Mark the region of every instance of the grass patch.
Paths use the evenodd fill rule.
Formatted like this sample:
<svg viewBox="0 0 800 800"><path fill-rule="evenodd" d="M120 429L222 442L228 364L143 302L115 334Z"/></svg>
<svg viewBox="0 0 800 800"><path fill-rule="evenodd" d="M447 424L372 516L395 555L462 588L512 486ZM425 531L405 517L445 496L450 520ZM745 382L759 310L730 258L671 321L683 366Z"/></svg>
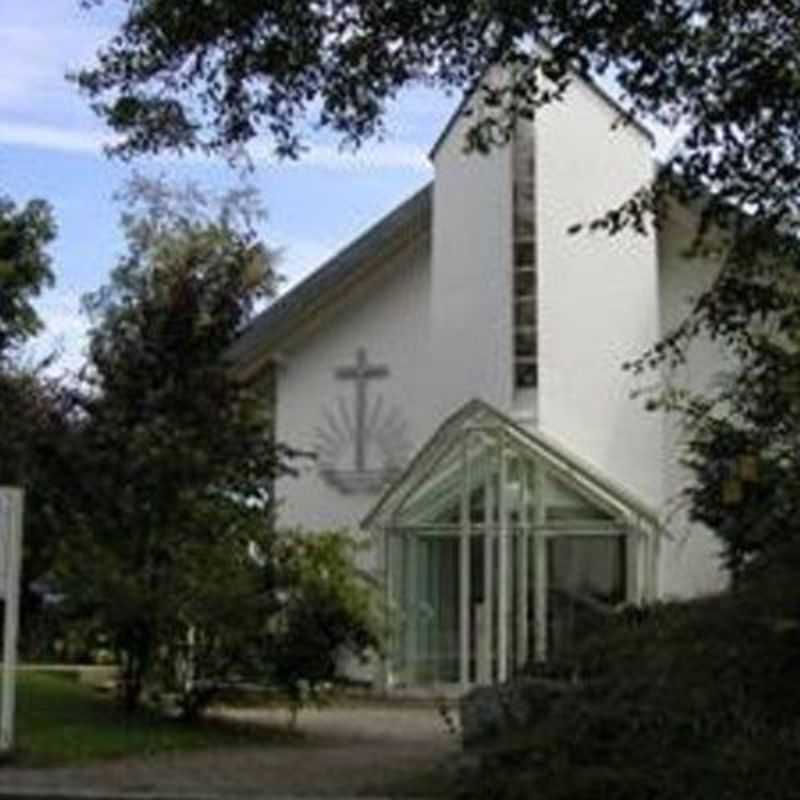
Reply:
<svg viewBox="0 0 800 800"><path fill-rule="evenodd" d="M70 765L89 761L202 749L264 745L287 739L291 734L284 729L209 719L191 723L166 718L146 709L132 715L126 715L115 704L112 697L100 694L66 674L30 672L19 674L17 688L16 750L13 760L14 765L35 766Z"/></svg>

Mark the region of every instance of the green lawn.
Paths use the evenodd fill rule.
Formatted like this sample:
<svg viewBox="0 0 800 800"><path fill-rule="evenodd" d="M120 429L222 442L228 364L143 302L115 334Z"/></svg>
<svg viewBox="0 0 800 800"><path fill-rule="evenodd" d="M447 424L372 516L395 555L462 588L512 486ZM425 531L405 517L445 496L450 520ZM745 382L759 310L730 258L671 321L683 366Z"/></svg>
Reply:
<svg viewBox="0 0 800 800"><path fill-rule="evenodd" d="M13 762L20 765L37 766L73 764L87 761L197 749L237 746L254 746L272 743L289 735L286 730L233 724L217 720L205 720L191 724L164 718L146 710L128 717L114 705L113 699L77 682L74 676L52 673L24 673L19 676L17 691L16 750Z"/></svg>

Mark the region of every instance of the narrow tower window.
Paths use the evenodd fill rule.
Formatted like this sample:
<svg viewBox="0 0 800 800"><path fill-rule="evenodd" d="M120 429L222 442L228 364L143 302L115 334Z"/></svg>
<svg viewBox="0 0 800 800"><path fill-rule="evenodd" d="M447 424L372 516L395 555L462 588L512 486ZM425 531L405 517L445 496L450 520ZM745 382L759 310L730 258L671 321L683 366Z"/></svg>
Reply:
<svg viewBox="0 0 800 800"><path fill-rule="evenodd" d="M516 389L535 388L538 382L537 360L538 356L536 303L537 294L536 230L535 207L535 161L533 124L524 121L517 130L513 146L513 314L514 380Z"/></svg>

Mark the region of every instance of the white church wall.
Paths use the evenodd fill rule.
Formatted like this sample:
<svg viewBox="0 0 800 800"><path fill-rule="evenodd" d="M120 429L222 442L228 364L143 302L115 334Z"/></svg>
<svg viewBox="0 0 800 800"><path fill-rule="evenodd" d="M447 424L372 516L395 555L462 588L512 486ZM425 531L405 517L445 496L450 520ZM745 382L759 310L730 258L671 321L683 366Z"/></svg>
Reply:
<svg viewBox="0 0 800 800"><path fill-rule="evenodd" d="M437 421L471 398L477 397L505 411L510 409L512 396L511 373L512 338L511 259L512 168L510 147L493 149L489 155L464 152L465 134L475 119L461 117L456 121L436 152L433 215L433 260L431 290L431 364L430 383L435 396L434 415Z"/></svg>
<svg viewBox="0 0 800 800"><path fill-rule="evenodd" d="M512 407L512 149L494 149L489 156L463 153L464 135L473 119L457 120L435 153L432 240L422 237L377 270L370 283L284 350L278 375L277 434L291 446L319 453L319 462L297 463L301 475L278 481L281 524L309 529L355 528L379 495L341 492L319 473L326 465L342 472L354 471L355 382L336 377L336 369L354 365L362 348L370 366L385 367L389 375L368 380L366 420L372 420L380 397L380 415L372 433L381 433L402 463L415 453L447 415L474 396L526 420L538 419L538 428L658 509L667 508L672 537L663 542L659 576L661 596L688 596L720 586L713 540L706 534L689 535L685 512L670 502L688 479L676 460L679 431L629 396L636 383L621 367L651 346L684 312L715 266L684 262L680 255L688 240L677 222L657 239L626 232L610 238L606 233L568 235L571 224L590 221L627 198L652 178L652 152L648 139L635 127L611 129L618 113L590 87L575 81L563 102L541 110L536 119L539 382L529 410ZM719 353L700 342L683 378L698 387L714 373ZM364 452L368 470L379 469L385 456L373 435Z"/></svg>
<svg viewBox="0 0 800 800"><path fill-rule="evenodd" d="M681 492L691 481L691 473L679 463L685 436L678 418L669 416L663 424L663 498L664 520L670 532L661 545L660 574L661 595L667 597L687 597L723 589L726 579L719 562L719 543L705 526L689 521L686 500L681 498ZM686 258L685 254L695 232L696 220L685 209L674 207L659 239L661 323L664 334L674 330L688 315L700 294L711 284L720 269L720 261L711 257ZM702 393L709 388L724 369L732 364L721 346L706 337L697 337L688 350L686 364L668 374L670 384Z"/></svg>
<svg viewBox="0 0 800 800"><path fill-rule="evenodd" d="M345 493L324 480L319 470L326 465L341 472L345 483L359 478L346 474L354 471L355 381L337 378L336 369L355 366L359 349L363 349L370 366L385 367L389 375L366 381L366 417L373 435L367 437L364 456L366 470L379 470L386 464L382 444L401 459L409 457L429 433L430 423L421 399L426 393L423 371L419 368L429 343L428 311L430 251L429 238L423 237L390 259L367 287L356 293L314 330L300 334L282 356L278 374L277 409L277 437L293 447L318 453L318 461L298 461L299 476L280 479L277 484L281 526L299 526L308 530L343 528L355 529L379 494Z"/></svg>
<svg viewBox="0 0 800 800"><path fill-rule="evenodd" d="M652 178L653 160L649 139L634 126L611 129L619 113L587 85L575 80L563 101L541 109L536 120L539 301L539 427L657 508L662 496L661 459L661 424L656 415L645 413L641 403L630 399L633 382L621 365L654 343L660 330L655 236L639 236L628 230L611 238L604 232L570 235L567 231L572 224L589 222L623 201Z"/></svg>

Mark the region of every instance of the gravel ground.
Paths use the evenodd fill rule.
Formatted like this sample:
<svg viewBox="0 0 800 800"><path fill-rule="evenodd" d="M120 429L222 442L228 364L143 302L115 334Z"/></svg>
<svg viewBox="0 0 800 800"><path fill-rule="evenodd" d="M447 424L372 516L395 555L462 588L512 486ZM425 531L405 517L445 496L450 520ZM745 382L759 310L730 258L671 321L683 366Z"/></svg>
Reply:
<svg viewBox="0 0 800 800"><path fill-rule="evenodd" d="M302 736L262 747L216 750L130 759L66 768L30 769L7 767L0 769L0 791L33 790L148 793L271 797L396 796L403 794L403 785L418 786L420 776L430 773L460 746L457 738L448 731L437 709L429 707L354 707L304 711L300 714L298 729ZM237 719L273 725L287 722L285 711L237 710L224 713Z"/></svg>

